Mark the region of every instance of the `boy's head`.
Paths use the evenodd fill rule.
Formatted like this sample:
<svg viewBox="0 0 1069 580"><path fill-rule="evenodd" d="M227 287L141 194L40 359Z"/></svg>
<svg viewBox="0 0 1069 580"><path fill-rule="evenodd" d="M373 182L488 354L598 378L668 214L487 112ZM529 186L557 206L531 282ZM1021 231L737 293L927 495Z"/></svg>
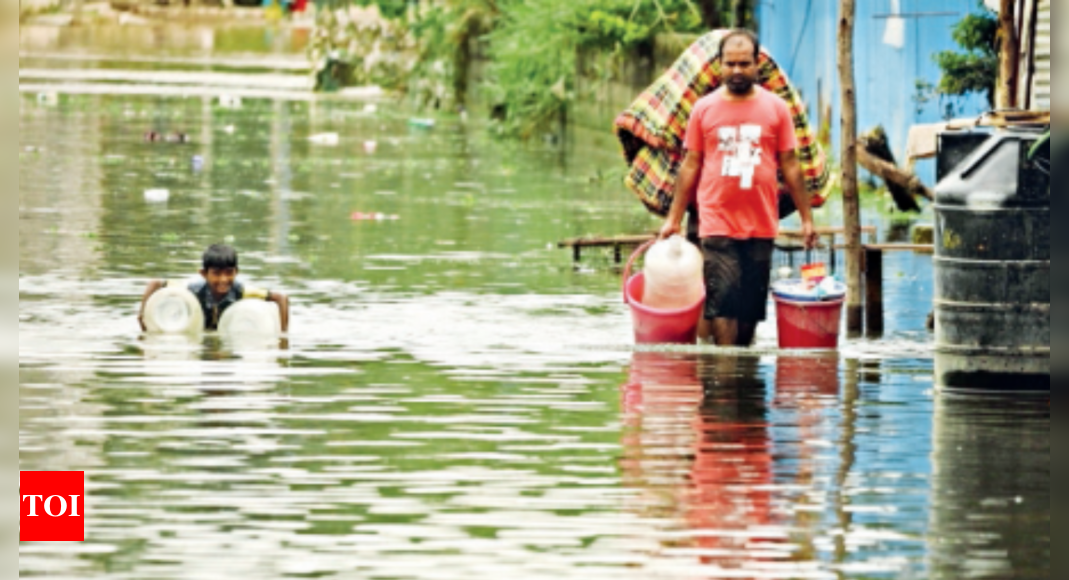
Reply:
<svg viewBox="0 0 1069 580"><path fill-rule="evenodd" d="M228 293L233 286L236 277L238 273L238 259L236 251L230 246L217 244L209 247L205 252L202 259L202 269L200 273L207 283L211 291L217 296L222 296Z"/></svg>

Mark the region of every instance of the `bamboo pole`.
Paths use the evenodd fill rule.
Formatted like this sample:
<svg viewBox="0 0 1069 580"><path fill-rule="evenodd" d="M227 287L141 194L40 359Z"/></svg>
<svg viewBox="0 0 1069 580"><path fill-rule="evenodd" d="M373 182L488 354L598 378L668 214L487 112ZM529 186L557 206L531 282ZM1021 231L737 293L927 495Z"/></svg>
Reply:
<svg viewBox="0 0 1069 580"><path fill-rule="evenodd" d="M862 252L860 202L858 182L856 95L854 63L854 36L856 9L856 0L840 0L840 13L838 46L839 70L842 99L842 188L844 207L844 216L848 296L847 311L848 332L857 336L863 331Z"/></svg>
<svg viewBox="0 0 1069 580"><path fill-rule="evenodd" d="M1004 110L1017 108L1017 89L1019 42L1016 23L1016 6L1017 0L1001 0L1001 4L999 16L1000 60L1000 69L997 94L996 95L996 108Z"/></svg>

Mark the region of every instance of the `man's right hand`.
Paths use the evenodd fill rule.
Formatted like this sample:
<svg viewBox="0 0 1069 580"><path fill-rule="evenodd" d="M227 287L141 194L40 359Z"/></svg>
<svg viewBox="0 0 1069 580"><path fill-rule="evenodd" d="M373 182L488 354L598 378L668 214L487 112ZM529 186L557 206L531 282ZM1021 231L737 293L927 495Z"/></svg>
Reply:
<svg viewBox="0 0 1069 580"><path fill-rule="evenodd" d="M662 240L667 239L674 235L677 235L681 233L681 227L679 222L670 219L665 222L657 238Z"/></svg>

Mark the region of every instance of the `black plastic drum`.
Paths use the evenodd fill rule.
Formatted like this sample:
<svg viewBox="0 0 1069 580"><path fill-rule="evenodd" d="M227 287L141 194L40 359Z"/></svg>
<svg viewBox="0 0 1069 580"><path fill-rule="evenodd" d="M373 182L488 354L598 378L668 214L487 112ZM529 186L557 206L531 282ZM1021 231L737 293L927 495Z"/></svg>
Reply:
<svg viewBox="0 0 1069 580"><path fill-rule="evenodd" d="M1038 132L1000 131L984 140L939 183L936 192L935 280L936 360L937 383L944 389L992 391L1049 391L1050 373L1050 190L1049 167L1031 160L1028 155L1042 135ZM946 153L961 156L960 147Z"/></svg>

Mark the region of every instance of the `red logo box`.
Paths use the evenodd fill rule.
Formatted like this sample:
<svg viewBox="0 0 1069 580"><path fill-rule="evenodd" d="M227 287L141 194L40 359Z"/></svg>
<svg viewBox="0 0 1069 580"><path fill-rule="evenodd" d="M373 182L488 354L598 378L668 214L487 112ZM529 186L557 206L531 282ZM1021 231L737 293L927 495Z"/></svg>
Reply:
<svg viewBox="0 0 1069 580"><path fill-rule="evenodd" d="M84 542L85 531L85 483L84 472L20 472L20 542Z"/></svg>

